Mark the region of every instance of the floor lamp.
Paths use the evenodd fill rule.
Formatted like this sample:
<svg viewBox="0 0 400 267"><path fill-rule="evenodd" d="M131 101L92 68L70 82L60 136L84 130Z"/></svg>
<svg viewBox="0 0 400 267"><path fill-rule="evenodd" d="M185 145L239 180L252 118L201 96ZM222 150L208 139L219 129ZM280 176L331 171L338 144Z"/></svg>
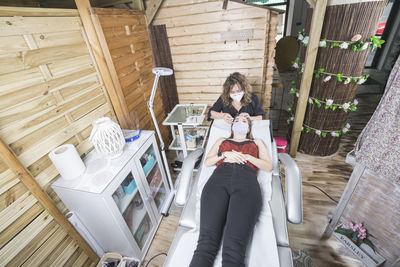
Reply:
<svg viewBox="0 0 400 267"><path fill-rule="evenodd" d="M153 108L153 103L155 95L157 88L158 81L160 76L169 76L173 74L173 70L168 68L161 67L157 67L152 69L152 71L155 75L155 77L151 94L150 99L148 102L148 107L150 111L151 115L157 134L159 138L162 157L167 175L168 180L171 192L161 210L161 214L168 217L168 210L175 194L175 189L171 177L170 171L167 160L165 150L165 146L161 135Z"/></svg>

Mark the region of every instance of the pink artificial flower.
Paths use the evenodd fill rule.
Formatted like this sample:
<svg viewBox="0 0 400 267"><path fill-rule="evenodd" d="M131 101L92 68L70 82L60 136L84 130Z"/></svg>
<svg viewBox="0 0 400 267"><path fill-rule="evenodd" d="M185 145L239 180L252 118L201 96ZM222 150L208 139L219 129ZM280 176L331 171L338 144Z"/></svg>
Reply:
<svg viewBox="0 0 400 267"><path fill-rule="evenodd" d="M313 102L311 98L309 98L308 101L310 104L313 104Z"/></svg>
<svg viewBox="0 0 400 267"><path fill-rule="evenodd" d="M347 110L350 106L350 104L348 103L344 103L342 106L344 110Z"/></svg>
<svg viewBox="0 0 400 267"><path fill-rule="evenodd" d="M336 132L334 131L332 131L331 134L332 137L335 137L336 136Z"/></svg>
<svg viewBox="0 0 400 267"><path fill-rule="evenodd" d="M349 129L347 128L343 128L342 131L344 133L348 132Z"/></svg>
<svg viewBox="0 0 400 267"><path fill-rule="evenodd" d="M357 99L354 99L353 103L354 105L358 105L358 103L359 103Z"/></svg>
<svg viewBox="0 0 400 267"><path fill-rule="evenodd" d="M345 127L349 129L350 128L350 124L348 123L346 123Z"/></svg>
<svg viewBox="0 0 400 267"><path fill-rule="evenodd" d="M321 135L321 131L320 130L316 130L315 132L317 135Z"/></svg>
<svg viewBox="0 0 400 267"><path fill-rule="evenodd" d="M326 102L326 106L329 106L333 104L333 100L332 99L328 99Z"/></svg>
<svg viewBox="0 0 400 267"><path fill-rule="evenodd" d="M359 231L358 236L358 238L362 240L366 238L366 233L364 232L365 233L360 233Z"/></svg>
<svg viewBox="0 0 400 267"><path fill-rule="evenodd" d="M350 221L348 222L344 225L345 230L346 229L353 229L354 226L352 222Z"/></svg>
<svg viewBox="0 0 400 267"><path fill-rule="evenodd" d="M299 65L295 62L294 61L293 67L297 69L298 67L299 69Z"/></svg>
<svg viewBox="0 0 400 267"><path fill-rule="evenodd" d="M357 231L361 229L362 227L362 223L358 222L360 223L356 223L354 227L355 227L356 230L354 231Z"/></svg>
<svg viewBox="0 0 400 267"><path fill-rule="evenodd" d="M359 34L357 34L353 36L351 40L353 42L355 42L361 39L363 37Z"/></svg>
<svg viewBox="0 0 400 267"><path fill-rule="evenodd" d="M299 97L299 93L296 93L296 97Z"/></svg>
<svg viewBox="0 0 400 267"><path fill-rule="evenodd" d="M351 78L347 78L344 83L345 84L347 84L351 82Z"/></svg>
<svg viewBox="0 0 400 267"><path fill-rule="evenodd" d="M328 76L324 78L323 82L328 82L331 78L331 76Z"/></svg>
<svg viewBox="0 0 400 267"><path fill-rule="evenodd" d="M364 78L360 78L357 83L358 84L362 84L367 80Z"/></svg>
<svg viewBox="0 0 400 267"><path fill-rule="evenodd" d="M304 72L304 67L302 67L301 70L301 72Z"/></svg>

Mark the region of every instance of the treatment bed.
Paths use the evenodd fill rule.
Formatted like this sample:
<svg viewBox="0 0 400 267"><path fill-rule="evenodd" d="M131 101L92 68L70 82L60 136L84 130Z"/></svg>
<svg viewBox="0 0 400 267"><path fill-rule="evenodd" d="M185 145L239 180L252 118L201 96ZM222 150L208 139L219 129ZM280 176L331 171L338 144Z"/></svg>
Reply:
<svg viewBox="0 0 400 267"><path fill-rule="evenodd" d="M263 198L263 206L258 221L255 226L252 238L249 243L246 258L246 267L258 267L267 266L271 267L280 266L284 267L293 266L292 255L289 243L287 221L299 225L302 221L302 189L301 174L294 160L287 154L277 152L276 145L272 137L272 129L268 120L253 121L252 130L254 138L262 140L266 145L273 164L273 172L258 171L258 178ZM210 130L209 141L203 154L203 149L198 149L189 154L183 163L181 172L178 177L177 188L175 203L180 206L185 205L179 222L179 226L169 250L164 267L188 267L196 247L199 232L200 200L202 189L216 166L204 167L204 160L208 152L219 137L229 137L231 133L231 125L222 120L214 120ZM279 161L285 166L286 195L286 204L283 196ZM202 157L200 169L194 179L192 177L194 166L199 157ZM221 248L215 260L214 267L221 266Z"/></svg>

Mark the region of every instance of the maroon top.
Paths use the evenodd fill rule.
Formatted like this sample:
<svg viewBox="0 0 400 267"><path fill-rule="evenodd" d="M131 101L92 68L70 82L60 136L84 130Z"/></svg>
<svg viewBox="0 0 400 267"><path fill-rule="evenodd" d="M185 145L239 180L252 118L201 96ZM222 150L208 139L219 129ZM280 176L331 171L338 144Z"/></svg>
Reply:
<svg viewBox="0 0 400 267"><path fill-rule="evenodd" d="M259 157L259 153L258 148L254 141L252 140L248 140L241 142L234 141L234 140L227 139L223 141L219 147L218 153L221 152L231 151L233 150L238 152L242 152L244 154L249 154L257 158ZM258 168L254 165L248 161L244 163L252 168L257 172ZM216 164L217 168L225 159L220 159Z"/></svg>

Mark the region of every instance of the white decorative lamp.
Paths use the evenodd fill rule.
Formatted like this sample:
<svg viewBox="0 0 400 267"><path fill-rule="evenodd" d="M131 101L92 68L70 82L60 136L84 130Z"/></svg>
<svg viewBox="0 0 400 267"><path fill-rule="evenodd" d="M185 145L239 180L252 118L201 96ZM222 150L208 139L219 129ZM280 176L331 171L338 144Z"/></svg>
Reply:
<svg viewBox="0 0 400 267"><path fill-rule="evenodd" d="M175 189L172 181L170 172L166 156L165 150L165 146L163 141L153 109L153 103L155 95L157 88L158 81L160 76L169 76L173 74L173 70L168 68L160 67L152 68L152 72L156 75L154 81L150 99L148 102L148 106L151 114L152 119L154 123L157 134L159 138L162 157L167 175L170 188L171 192L161 211L161 214L168 215L168 211L170 204L172 201L175 193Z"/></svg>
<svg viewBox="0 0 400 267"><path fill-rule="evenodd" d="M111 120L111 119L107 117L103 117L98 119L93 122L93 128L90 136L90 140L93 144L97 152L109 158L115 158L121 155L123 151L123 148L125 144L125 140L121 129L119 125Z"/></svg>

